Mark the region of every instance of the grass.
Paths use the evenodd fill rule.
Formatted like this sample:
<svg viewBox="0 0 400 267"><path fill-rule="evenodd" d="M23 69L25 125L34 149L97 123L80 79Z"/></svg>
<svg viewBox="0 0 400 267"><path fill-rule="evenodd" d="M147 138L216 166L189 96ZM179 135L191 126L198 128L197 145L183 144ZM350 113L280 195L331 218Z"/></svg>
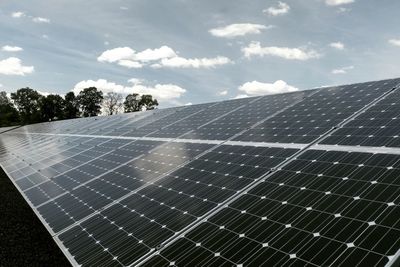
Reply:
<svg viewBox="0 0 400 267"><path fill-rule="evenodd" d="M0 167L0 266L55 266L59 267L66 266L71 266L66 258L43 225L7 176Z"/></svg>

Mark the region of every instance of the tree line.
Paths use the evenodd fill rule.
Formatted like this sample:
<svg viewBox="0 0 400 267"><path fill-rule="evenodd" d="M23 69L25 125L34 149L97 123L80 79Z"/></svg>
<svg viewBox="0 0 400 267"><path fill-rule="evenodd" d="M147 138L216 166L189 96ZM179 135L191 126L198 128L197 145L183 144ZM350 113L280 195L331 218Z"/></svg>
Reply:
<svg viewBox="0 0 400 267"><path fill-rule="evenodd" d="M0 127L29 124L34 123L82 117L98 116L102 113L106 115L111 115L123 112L127 113L136 111L153 109L158 106L158 101L150 95L140 95L135 93L129 94L124 98L122 94L111 92L106 94L94 87L84 88L77 96L73 92L69 92L63 97L57 94L52 94L45 96L35 90L28 87L22 88L13 93L9 98L6 92L0 92Z"/></svg>

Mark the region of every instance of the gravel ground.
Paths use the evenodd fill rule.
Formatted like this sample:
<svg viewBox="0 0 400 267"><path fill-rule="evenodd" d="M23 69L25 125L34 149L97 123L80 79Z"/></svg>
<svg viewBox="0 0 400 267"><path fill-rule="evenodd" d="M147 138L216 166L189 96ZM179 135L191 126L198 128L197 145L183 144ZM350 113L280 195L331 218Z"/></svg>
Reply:
<svg viewBox="0 0 400 267"><path fill-rule="evenodd" d="M66 266L71 266L48 232L32 210L0 167L0 266L55 266L59 267Z"/></svg>

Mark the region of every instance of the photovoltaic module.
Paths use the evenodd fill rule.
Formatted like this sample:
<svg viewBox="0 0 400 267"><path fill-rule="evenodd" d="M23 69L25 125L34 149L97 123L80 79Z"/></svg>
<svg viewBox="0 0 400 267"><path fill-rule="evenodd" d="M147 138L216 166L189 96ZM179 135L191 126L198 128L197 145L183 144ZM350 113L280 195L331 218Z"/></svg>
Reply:
<svg viewBox="0 0 400 267"><path fill-rule="evenodd" d="M385 80L187 106L102 117L94 117L37 124L14 128L0 128L0 164L72 264L86 266L349 266L398 266L400 253L400 79Z"/></svg>

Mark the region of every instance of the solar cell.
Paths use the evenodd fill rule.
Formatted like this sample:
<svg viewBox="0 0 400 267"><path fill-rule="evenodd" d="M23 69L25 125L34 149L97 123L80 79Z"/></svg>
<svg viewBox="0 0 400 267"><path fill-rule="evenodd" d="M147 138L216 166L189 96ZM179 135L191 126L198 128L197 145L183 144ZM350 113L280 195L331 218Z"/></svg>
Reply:
<svg viewBox="0 0 400 267"><path fill-rule="evenodd" d="M372 82L341 86L337 86L328 88L324 88L295 105L280 113L251 129L250 129L234 139L240 141L252 141L288 143L309 143L323 135L333 128L339 125L349 117L385 93L391 90L399 81L395 79L376 82Z"/></svg>
<svg viewBox="0 0 400 267"><path fill-rule="evenodd" d="M240 191L259 177L270 171L270 168L275 166L297 151L296 149L246 147L234 146L219 146L213 150L195 159L173 172L151 183L104 210L100 211L99 216L94 219L94 229L89 227L90 223L86 220L75 227L63 233L59 237L63 243L74 241L70 237L72 233L78 229L86 232L94 237L91 242L93 245L100 240L99 244L109 249L103 253L110 254L113 258L122 259L124 252L131 256L127 259L122 261L122 265L130 265L147 253L155 251L158 246L168 239L175 237L185 228ZM123 230L126 238L116 243L101 244L107 235L117 235ZM79 264L83 264L90 259L91 255L82 255L78 252L76 258L80 258ZM109 231L96 234L96 227L105 224L111 224L103 227L109 229ZM107 197L110 192L109 188L98 187ZM124 251L117 251L119 246L124 247ZM79 251L76 247L72 246L72 251ZM137 252L138 246L142 252Z"/></svg>
<svg viewBox="0 0 400 267"><path fill-rule="evenodd" d="M228 139L237 134L247 129L257 123L261 122L271 116L295 103L300 101L311 93L315 92L314 90L297 92L286 94L270 95L255 99L238 109L226 114L220 118L195 129L180 138L215 140L223 140Z"/></svg>
<svg viewBox="0 0 400 267"><path fill-rule="evenodd" d="M192 115L182 120L178 120L174 123L156 132L150 134L147 136L154 137L160 137L175 138L179 137L184 134L192 131L203 125L208 124L231 112L232 112L241 107L258 99L257 97L251 97L253 98L248 98L219 102Z"/></svg>
<svg viewBox="0 0 400 267"><path fill-rule="evenodd" d="M400 246L399 194L400 184L400 152L396 147L398 90L390 91L399 84L400 79L388 80L220 102L104 117L85 118L24 126L0 134L0 164L42 221L73 265L123 266L141 264L147 266L238 265L276 265L347 266L351 265L380 266L393 264L398 258Z"/></svg>
<svg viewBox="0 0 400 267"><path fill-rule="evenodd" d="M400 127L398 122L400 113L399 109L400 103L400 94L398 90L395 90L388 96L366 110L361 114L342 127L337 131L331 134L320 143L322 144L355 145L368 146L373 146L400 147ZM385 85L394 88L400 83L400 79L397 79Z"/></svg>
<svg viewBox="0 0 400 267"><path fill-rule="evenodd" d="M309 150L257 185L207 220L164 249L144 266L186 265L191 260L206 265L218 264L251 266L270 265L280 265L349 266L355 263L365 266L384 266L400 247L400 221L398 215L399 203L400 181L397 175L400 171L400 156L363 153Z"/></svg>

